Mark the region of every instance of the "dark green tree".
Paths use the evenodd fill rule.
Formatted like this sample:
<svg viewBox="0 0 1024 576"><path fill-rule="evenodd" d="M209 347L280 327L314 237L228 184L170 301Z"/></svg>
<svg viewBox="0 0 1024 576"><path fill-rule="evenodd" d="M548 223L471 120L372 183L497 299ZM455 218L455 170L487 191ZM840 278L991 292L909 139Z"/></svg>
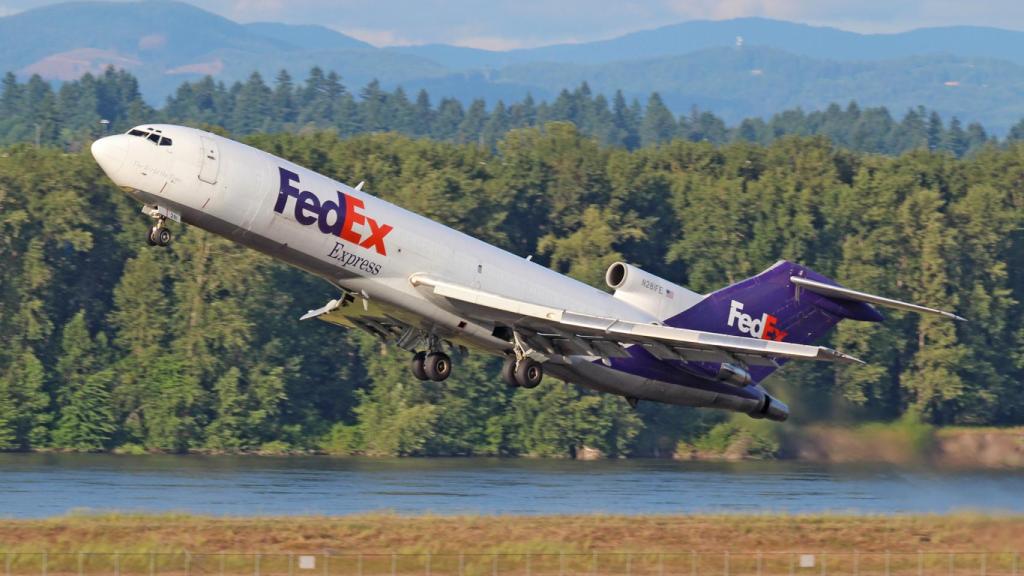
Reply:
<svg viewBox="0 0 1024 576"><path fill-rule="evenodd" d="M111 361L105 335L100 333L94 338L90 333L86 324L85 311L79 311L64 328L62 334L62 348L57 367L59 382L57 392L60 414L53 436L54 445L63 448L85 451L96 451L107 447L116 429L110 393L114 378L113 370L104 367Z"/></svg>
<svg viewBox="0 0 1024 576"><path fill-rule="evenodd" d="M641 145L646 146L667 142L676 135L676 119L663 102L659 94L655 91L648 99L646 110L639 132Z"/></svg>

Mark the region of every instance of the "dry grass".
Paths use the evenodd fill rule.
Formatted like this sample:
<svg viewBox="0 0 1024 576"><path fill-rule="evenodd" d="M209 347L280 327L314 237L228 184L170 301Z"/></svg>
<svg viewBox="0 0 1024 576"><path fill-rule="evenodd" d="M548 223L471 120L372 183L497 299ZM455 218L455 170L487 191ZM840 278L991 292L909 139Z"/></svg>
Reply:
<svg viewBox="0 0 1024 576"><path fill-rule="evenodd" d="M1024 517L961 514L937 516L786 515L607 516L603 515L547 516L409 516L382 514L334 517L211 517L180 515L118 515L73 515L42 520L0 520L0 549L5 551L94 552L297 552L343 551L421 553L523 553L609 551L813 550L822 552L877 551L907 552L992 551L1024 550Z"/></svg>

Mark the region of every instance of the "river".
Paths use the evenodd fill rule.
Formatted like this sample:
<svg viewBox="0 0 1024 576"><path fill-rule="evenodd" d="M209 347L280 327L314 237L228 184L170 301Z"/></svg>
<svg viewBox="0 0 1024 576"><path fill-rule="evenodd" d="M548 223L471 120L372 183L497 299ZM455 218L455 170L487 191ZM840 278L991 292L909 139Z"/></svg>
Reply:
<svg viewBox="0 0 1024 576"><path fill-rule="evenodd" d="M1017 472L956 472L886 467L834 467L786 462L705 463L658 460L625 460L593 462L472 458L391 459L300 457L44 454L0 454L0 517L28 518L61 515L75 510L145 512L177 511L217 515L349 514L375 511L448 514L533 514L562 513L662 514L702 512L755 513L783 512L938 513L961 510L1024 513L1024 474Z"/></svg>

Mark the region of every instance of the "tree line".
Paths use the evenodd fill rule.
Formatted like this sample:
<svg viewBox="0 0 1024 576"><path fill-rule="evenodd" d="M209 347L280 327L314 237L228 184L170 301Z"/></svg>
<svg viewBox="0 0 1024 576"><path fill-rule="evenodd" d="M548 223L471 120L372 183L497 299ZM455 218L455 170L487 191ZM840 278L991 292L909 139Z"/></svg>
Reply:
<svg viewBox="0 0 1024 576"><path fill-rule="evenodd" d="M209 77L182 84L159 111L143 102L136 79L126 71L109 68L100 75L87 74L56 89L37 75L22 83L10 72L0 86L0 144L26 142L80 149L96 137L145 122L162 122L218 127L238 136L256 133L332 129L343 137L368 132L392 132L459 143L475 143L492 149L509 130L543 125L552 121L573 122L581 132L607 145L632 150L677 139L718 144L740 141L766 144L789 135L824 135L843 147L865 152L896 154L920 148L948 152L958 157L973 154L987 144L999 143L978 123L963 124L957 117L945 121L938 113L919 107L908 110L898 119L885 108L833 104L823 110L808 112L798 109L781 112L768 119L749 118L731 127L712 112L695 109L676 117L655 92L643 102L626 99L620 90L610 99L592 92L586 82L573 90L564 90L551 102L536 102L529 96L518 102L497 102L489 109L482 98L465 105L458 98L443 98L435 103L424 89L412 98L400 87L388 92L375 80L354 94L336 73L313 68L304 82L295 82L287 71L280 71L269 86L258 73L228 86ZM1024 118L1007 134L1005 141L1024 139Z"/></svg>
<svg viewBox="0 0 1024 576"><path fill-rule="evenodd" d="M568 121L510 130L491 147L386 133L342 137L337 130L253 134L247 142L344 182L365 181L368 192L600 287L606 265L627 260L671 281L705 292L756 273L781 258L799 261L851 287L951 309L971 319L965 324L889 311L886 324L842 323L827 343L866 360L867 366L789 365L765 384L793 408L793 422L860 422L911 417L939 425L1003 425L1024 423L1024 400L1018 390L1024 373L1024 227L1024 145L987 146L964 158L922 148L894 157L850 151L822 137L782 137L766 145L739 141L718 145L679 138L634 150L607 144ZM0 335L0 447L5 449L142 450L322 450L335 453L567 456L586 445L612 456L666 454L680 441L693 442L721 423L734 427L754 422L744 416L643 402L635 412L623 399L548 379L538 389L512 391L500 382L498 360L475 354L460 360L451 380L421 383L408 374L406 354L366 335L317 322L297 322L299 315L336 296L327 284L197 228L179 227L169 249L148 247L142 239L150 221L101 172L87 152L20 144L0 149Z"/></svg>

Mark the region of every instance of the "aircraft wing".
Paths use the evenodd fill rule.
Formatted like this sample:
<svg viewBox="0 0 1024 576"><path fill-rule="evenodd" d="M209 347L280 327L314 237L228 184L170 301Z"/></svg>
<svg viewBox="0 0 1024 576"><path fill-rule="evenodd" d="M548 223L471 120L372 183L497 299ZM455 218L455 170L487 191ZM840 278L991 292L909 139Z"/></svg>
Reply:
<svg viewBox="0 0 1024 576"><path fill-rule="evenodd" d="M605 359L630 356L623 346L640 345L660 359L706 362L738 362L755 365L775 365L775 359L812 360L846 363L863 363L858 359L830 348L743 337L591 315L532 303L449 282L422 273L409 278L413 285L428 287L434 295L444 298L457 308L466 310L477 317L508 324L523 335L528 344L549 354L574 354L599 356Z"/></svg>

